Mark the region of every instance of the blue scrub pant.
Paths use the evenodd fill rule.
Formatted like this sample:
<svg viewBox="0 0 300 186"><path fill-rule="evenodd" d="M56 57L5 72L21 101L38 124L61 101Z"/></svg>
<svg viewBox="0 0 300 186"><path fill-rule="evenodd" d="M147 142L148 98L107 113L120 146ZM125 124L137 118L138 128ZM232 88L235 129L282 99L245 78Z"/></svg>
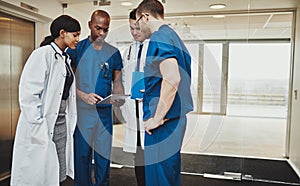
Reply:
<svg viewBox="0 0 300 186"><path fill-rule="evenodd" d="M181 159L180 152L181 147L186 127L187 120L185 115L184 117L177 118L169 120L161 126L156 129L152 130L152 136L146 133L145 138L145 163L146 185L149 186L180 186Z"/></svg>
<svg viewBox="0 0 300 186"><path fill-rule="evenodd" d="M92 154L94 151L94 168L95 182L94 186L100 186L109 185L110 165L110 160L112 140L112 107L107 107L103 108L99 107L94 109L90 109L78 110L78 119L76 128L74 134L74 163L75 169L74 186L92 186Z"/></svg>

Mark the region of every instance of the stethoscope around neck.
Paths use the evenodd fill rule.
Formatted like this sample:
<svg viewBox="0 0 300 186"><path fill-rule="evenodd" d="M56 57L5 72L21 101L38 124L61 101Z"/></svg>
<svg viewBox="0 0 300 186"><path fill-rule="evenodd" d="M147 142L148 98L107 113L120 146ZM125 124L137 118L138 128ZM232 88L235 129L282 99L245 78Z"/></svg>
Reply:
<svg viewBox="0 0 300 186"><path fill-rule="evenodd" d="M130 45L129 50L127 57L127 60L130 60L131 51L132 47L132 45Z"/></svg>
<svg viewBox="0 0 300 186"><path fill-rule="evenodd" d="M134 44L130 44L129 49L128 55L127 56L127 60L130 60L131 57L132 47ZM137 49L136 48L136 50L137 50Z"/></svg>
<svg viewBox="0 0 300 186"><path fill-rule="evenodd" d="M60 57L63 57L62 54L61 54L58 52L57 51L51 43L50 45L55 52L54 57L55 55L55 59L59 59L57 57L58 54Z"/></svg>
<svg viewBox="0 0 300 186"><path fill-rule="evenodd" d="M130 44L128 53L127 58L127 60L130 60L132 47L133 44ZM137 49L138 48L134 49L137 50ZM140 44L142 44L141 42Z"/></svg>
<svg viewBox="0 0 300 186"><path fill-rule="evenodd" d="M66 54L65 59L65 64L67 72L67 76L69 77L73 75L72 74L71 70L69 66L66 62L68 56ZM54 54L56 61L58 59L57 56L58 55L63 58L63 55L58 52L57 51L52 45L51 43L50 45L55 52L55 54Z"/></svg>

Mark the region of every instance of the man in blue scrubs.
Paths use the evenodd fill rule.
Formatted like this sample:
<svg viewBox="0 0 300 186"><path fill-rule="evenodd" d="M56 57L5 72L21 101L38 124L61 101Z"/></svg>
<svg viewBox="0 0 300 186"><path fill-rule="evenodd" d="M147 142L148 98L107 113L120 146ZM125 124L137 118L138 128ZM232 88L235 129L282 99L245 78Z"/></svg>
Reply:
<svg viewBox="0 0 300 186"><path fill-rule="evenodd" d="M180 176L181 162L180 151L186 127L187 119L185 115L193 109L192 99L190 90L191 78L191 57L187 49L179 37L168 25L164 24L164 9L161 3L157 0L145 0L140 3L137 9L137 22L142 30L150 39L147 54L146 63L144 68L145 78L145 91L143 99L143 108L146 134L145 139L145 159L146 185L155 186L180 186Z"/></svg>
<svg viewBox="0 0 300 186"><path fill-rule="evenodd" d="M72 60L72 67L76 73L77 89L77 99L78 117L77 126L74 135L74 147L75 171L74 186L92 186L92 155L94 151L94 158L95 186L109 185L111 147L112 143L112 108L111 104L98 104L98 101L113 93L124 94L121 71L122 67L122 59L119 50L104 41L109 29L110 17L108 13L102 10L97 10L92 13L91 19L88 23L91 33L89 37L79 42L77 49L67 51Z"/></svg>

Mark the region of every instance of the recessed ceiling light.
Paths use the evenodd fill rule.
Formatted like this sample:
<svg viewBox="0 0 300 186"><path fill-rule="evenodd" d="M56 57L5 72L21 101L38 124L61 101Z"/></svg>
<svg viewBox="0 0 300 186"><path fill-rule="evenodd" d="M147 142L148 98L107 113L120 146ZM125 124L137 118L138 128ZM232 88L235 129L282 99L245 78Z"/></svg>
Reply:
<svg viewBox="0 0 300 186"><path fill-rule="evenodd" d="M11 21L13 19L2 17L0 17L0 21Z"/></svg>
<svg viewBox="0 0 300 186"><path fill-rule="evenodd" d="M216 18L224 18L226 16L222 15L214 15L211 17Z"/></svg>
<svg viewBox="0 0 300 186"><path fill-rule="evenodd" d="M222 9L226 7L226 4L212 4L208 6L212 9Z"/></svg>
<svg viewBox="0 0 300 186"><path fill-rule="evenodd" d="M133 4L133 3L128 1L125 1L121 2L121 5L124 6L132 6Z"/></svg>

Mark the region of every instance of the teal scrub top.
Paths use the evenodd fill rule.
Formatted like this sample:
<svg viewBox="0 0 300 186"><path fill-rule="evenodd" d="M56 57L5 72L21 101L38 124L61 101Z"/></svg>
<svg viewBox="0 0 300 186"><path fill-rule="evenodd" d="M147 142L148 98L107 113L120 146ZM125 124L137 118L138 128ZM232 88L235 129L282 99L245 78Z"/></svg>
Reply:
<svg viewBox="0 0 300 186"><path fill-rule="evenodd" d="M144 112L143 119L146 120L154 116L157 106L159 100L162 78L159 68L160 63L164 60L168 58L176 58L179 67L179 71L181 78L177 92L173 103L170 109L166 115L166 118L170 119L175 118L186 115L189 112L193 110L193 105L191 93L190 89L191 83L191 57L187 49L182 41L173 29L166 25L162 25L159 30L154 32L151 36L148 48L144 70L145 91L143 99L143 110Z"/></svg>
<svg viewBox="0 0 300 186"><path fill-rule="evenodd" d="M87 93L95 93L104 98L112 93L113 72L118 69L120 72L123 67L122 58L120 53L118 49L109 44L104 42L101 50L95 50L90 41L88 37L78 43L78 46L73 50L68 48L67 52L72 60L71 63L72 68L76 69L75 75L77 88ZM80 99L78 100L79 107L91 107L87 104ZM99 104L96 106L112 106L109 104Z"/></svg>

